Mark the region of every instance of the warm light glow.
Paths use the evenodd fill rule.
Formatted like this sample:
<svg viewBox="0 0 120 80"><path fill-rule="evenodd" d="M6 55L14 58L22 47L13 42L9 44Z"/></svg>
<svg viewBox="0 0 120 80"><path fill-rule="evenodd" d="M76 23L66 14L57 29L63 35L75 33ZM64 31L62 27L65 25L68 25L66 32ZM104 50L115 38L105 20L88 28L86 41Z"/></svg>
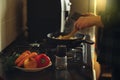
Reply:
<svg viewBox="0 0 120 80"><path fill-rule="evenodd" d="M92 38L92 42L93 40L95 43L96 39L94 35Z"/></svg>
<svg viewBox="0 0 120 80"><path fill-rule="evenodd" d="M98 12L103 11L105 10L106 2L106 0L97 0L96 3L96 7Z"/></svg>
<svg viewBox="0 0 120 80"><path fill-rule="evenodd" d="M93 44L92 46L91 44L91 49L92 61L92 67L94 71L94 63L95 65L94 61L95 49L95 44ZM93 26L93 35L91 39L91 40L95 42L95 26ZM97 3L97 0L94 0L94 15L96 15L96 9L97 5L96 7ZM92 74L95 75L95 74L96 73Z"/></svg>
<svg viewBox="0 0 120 80"><path fill-rule="evenodd" d="M97 8L96 4L97 6L97 1L95 0L94 1L94 13L96 16L96 6Z"/></svg>

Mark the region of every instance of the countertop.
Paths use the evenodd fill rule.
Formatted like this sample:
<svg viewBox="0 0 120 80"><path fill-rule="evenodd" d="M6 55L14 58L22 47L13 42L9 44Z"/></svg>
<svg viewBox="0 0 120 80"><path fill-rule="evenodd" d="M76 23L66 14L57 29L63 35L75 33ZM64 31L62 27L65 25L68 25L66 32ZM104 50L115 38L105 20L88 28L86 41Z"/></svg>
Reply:
<svg viewBox="0 0 120 80"><path fill-rule="evenodd" d="M45 69L37 72L27 72L16 69L15 69L11 71L7 71L6 74L6 80L93 80L92 74L92 70L89 68L90 69L86 68L80 68L82 69L73 67L71 69L61 70L57 70L53 68L53 66L50 67Z"/></svg>

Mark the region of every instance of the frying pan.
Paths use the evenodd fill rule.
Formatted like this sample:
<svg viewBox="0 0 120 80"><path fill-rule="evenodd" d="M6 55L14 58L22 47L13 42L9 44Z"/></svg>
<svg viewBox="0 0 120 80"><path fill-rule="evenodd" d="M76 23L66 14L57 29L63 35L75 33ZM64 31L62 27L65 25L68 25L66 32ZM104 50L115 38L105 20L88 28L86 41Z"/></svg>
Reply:
<svg viewBox="0 0 120 80"><path fill-rule="evenodd" d="M81 43L93 44L95 43L91 40L86 38L87 36L88 35L82 34L80 34L80 33L73 36L73 39L58 39L57 37L61 35L62 36L67 35L65 33L57 32L55 33L48 33L47 36L47 42L54 45L66 45L70 47L79 45Z"/></svg>

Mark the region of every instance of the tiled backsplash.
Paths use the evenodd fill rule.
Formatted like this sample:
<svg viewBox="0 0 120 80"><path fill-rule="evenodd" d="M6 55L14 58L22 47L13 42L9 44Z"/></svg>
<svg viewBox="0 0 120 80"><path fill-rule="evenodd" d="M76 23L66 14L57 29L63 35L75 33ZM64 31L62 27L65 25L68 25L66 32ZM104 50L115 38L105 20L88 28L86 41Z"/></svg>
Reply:
<svg viewBox="0 0 120 80"><path fill-rule="evenodd" d="M13 41L15 40L18 35L22 30L23 28L22 29L23 25L22 19L23 13L23 1L25 0L0 0L0 51L1 51L6 47Z"/></svg>

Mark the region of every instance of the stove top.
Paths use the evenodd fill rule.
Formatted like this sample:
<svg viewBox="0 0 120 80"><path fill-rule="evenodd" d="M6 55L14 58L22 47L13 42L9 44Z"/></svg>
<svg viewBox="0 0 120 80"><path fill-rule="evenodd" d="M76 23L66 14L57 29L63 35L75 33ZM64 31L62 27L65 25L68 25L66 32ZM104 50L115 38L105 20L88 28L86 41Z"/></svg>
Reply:
<svg viewBox="0 0 120 80"><path fill-rule="evenodd" d="M26 50L30 50L31 52L35 52L34 51L38 53L45 53L52 58L53 62L55 58L54 56L56 53L56 45L55 47L52 43L52 45L48 45L46 42L46 40L44 40L41 42L36 42L32 43L34 42L31 43L26 41L27 40L22 39L22 40L20 39L16 41L15 42L15 43L9 46L8 47L5 51L4 49L4 53L7 53L3 55L7 56L5 55L10 56L14 53L18 53L20 54ZM67 47L67 55L69 63L73 62L74 63L78 63L78 64L80 63L87 64L91 65L91 44L83 43L81 43L75 47Z"/></svg>

